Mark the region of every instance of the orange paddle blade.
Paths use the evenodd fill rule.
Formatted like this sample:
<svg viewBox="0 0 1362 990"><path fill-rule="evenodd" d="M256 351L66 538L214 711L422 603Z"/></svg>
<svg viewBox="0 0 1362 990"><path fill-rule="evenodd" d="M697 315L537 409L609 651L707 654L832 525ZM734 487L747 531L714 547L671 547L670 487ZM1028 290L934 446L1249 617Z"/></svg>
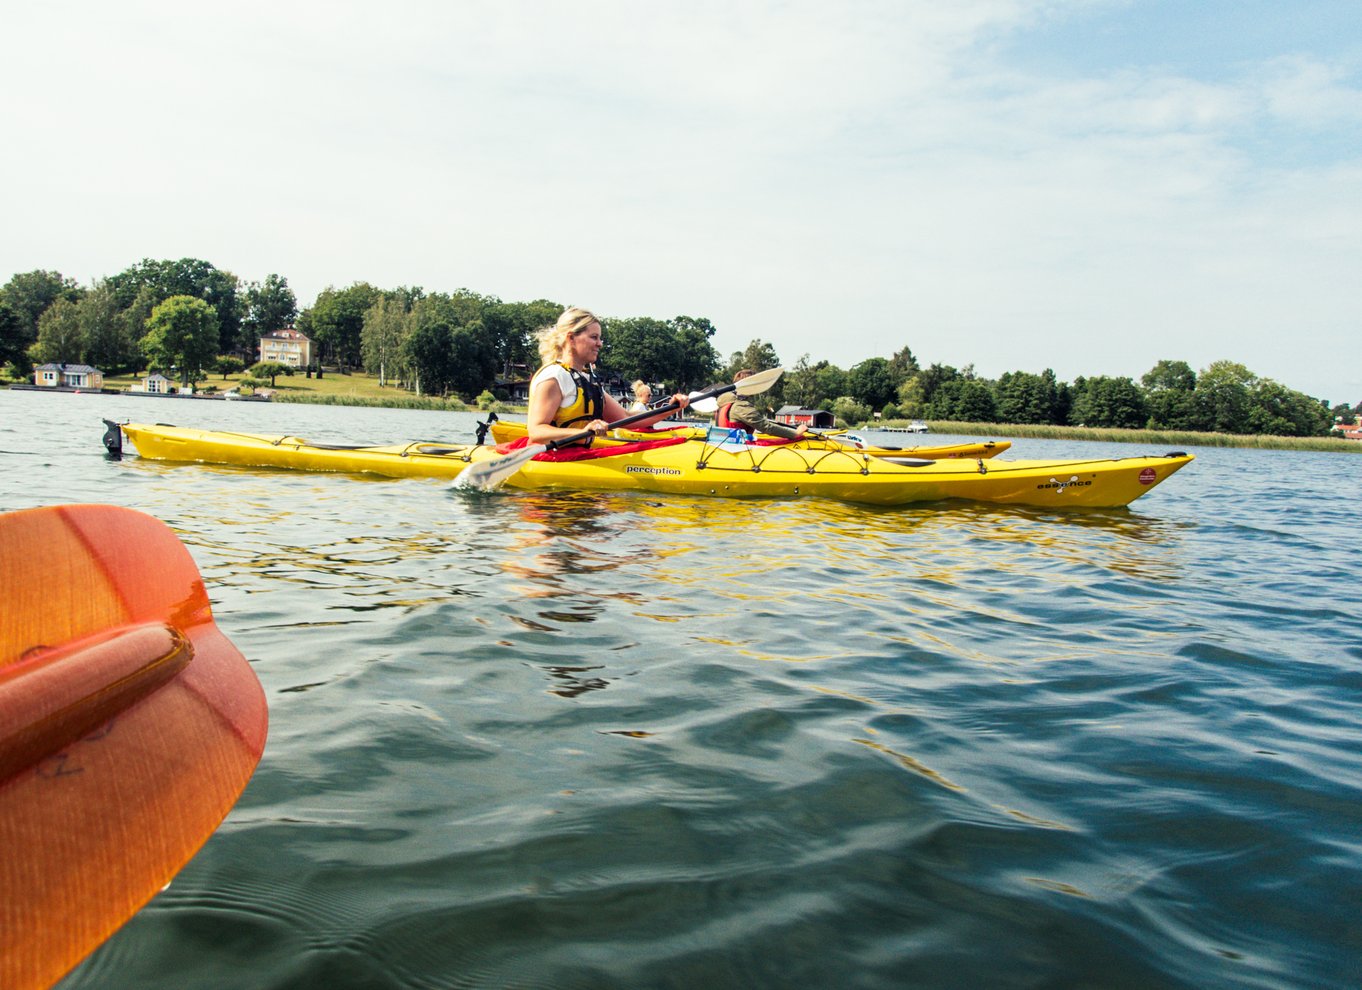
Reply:
<svg viewBox="0 0 1362 990"><path fill-rule="evenodd" d="M268 711L261 686L245 658L215 626L203 581L187 550L168 527L148 515L115 506L71 505L0 514L0 851L0 988L45 987L58 980L164 887L210 836L240 795L263 752Z"/></svg>

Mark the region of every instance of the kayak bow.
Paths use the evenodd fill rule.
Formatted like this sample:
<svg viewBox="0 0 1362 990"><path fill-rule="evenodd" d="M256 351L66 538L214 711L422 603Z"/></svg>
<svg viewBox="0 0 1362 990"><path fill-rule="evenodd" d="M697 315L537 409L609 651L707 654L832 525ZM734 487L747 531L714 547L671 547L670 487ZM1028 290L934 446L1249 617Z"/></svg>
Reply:
<svg viewBox="0 0 1362 990"><path fill-rule="evenodd" d="M268 724L262 687L244 658L214 624L204 584L186 549L166 526L148 515L115 506L69 505L0 514L0 707L0 890L0 987L46 987L60 978L160 891L211 835L238 798L261 756Z"/></svg>

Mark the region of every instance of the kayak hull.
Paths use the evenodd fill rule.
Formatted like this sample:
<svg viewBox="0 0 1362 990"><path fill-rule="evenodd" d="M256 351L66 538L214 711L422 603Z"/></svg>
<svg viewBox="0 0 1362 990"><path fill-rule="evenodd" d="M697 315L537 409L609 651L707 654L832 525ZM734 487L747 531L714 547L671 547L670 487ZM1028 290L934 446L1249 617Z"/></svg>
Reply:
<svg viewBox="0 0 1362 990"><path fill-rule="evenodd" d="M742 498L820 497L849 502L888 506L952 499L1056 507L1111 507L1125 505L1154 488L1194 458L1184 454L1113 459L1032 460L951 459L904 464L847 450L810 450L794 446L714 445L673 440L645 449L581 460L530 459L505 483L524 489L560 488L619 490ZM121 429L142 457L159 460L386 476L456 479L468 465L501 458L505 452L489 446L416 442L392 446L356 447L314 444L294 436L264 436L128 423Z"/></svg>

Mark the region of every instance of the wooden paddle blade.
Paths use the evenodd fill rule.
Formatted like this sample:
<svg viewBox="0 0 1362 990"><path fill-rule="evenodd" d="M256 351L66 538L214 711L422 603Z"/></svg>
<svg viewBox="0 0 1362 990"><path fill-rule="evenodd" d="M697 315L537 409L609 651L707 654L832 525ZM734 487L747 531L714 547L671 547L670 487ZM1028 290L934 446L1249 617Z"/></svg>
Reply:
<svg viewBox="0 0 1362 990"><path fill-rule="evenodd" d="M72 505L0 514L0 824L0 987L46 987L60 978L160 891L203 844L235 803L261 757L268 726L263 688L244 658L214 624L204 584L186 548L163 523L136 511L110 506Z"/></svg>

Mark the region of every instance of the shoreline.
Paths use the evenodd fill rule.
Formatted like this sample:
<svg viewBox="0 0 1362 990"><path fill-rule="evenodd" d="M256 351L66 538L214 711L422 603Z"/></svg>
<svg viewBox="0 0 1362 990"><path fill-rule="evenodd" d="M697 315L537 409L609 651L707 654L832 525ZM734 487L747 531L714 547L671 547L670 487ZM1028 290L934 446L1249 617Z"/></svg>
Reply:
<svg viewBox="0 0 1362 990"><path fill-rule="evenodd" d="M1165 430L1139 430L1043 424L1013 424L927 420L929 432L914 434L925 439L936 433L999 438L1048 439L1102 442L1151 443L1185 446L1296 450L1362 455L1362 442L1335 437L1288 437L1269 435L1247 435ZM523 415L526 407L500 402L485 410L459 400L431 396L397 395L379 397L316 392L284 386L273 391L272 396L235 396L235 401L309 404L467 412L484 415L489 413ZM147 393L107 387L97 390L10 382L10 390L72 394L126 395L162 399L225 400L223 392L186 395L175 393ZM911 418L854 424L851 430L903 432L912 424Z"/></svg>

